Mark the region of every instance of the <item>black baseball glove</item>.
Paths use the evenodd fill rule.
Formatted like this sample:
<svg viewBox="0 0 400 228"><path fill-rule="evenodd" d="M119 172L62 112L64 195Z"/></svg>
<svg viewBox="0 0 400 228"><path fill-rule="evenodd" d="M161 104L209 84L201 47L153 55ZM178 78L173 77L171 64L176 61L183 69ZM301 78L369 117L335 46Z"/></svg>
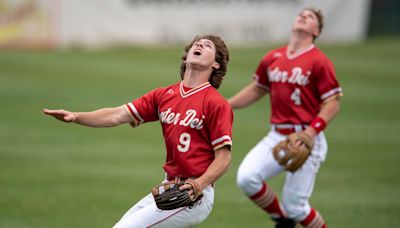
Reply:
<svg viewBox="0 0 400 228"><path fill-rule="evenodd" d="M201 189L199 185L195 180L191 179L187 179L186 181L179 181L181 182L171 181L165 182L153 188L152 191L157 207L162 210L172 210L178 208L187 206L192 207L197 201L201 199L203 195ZM187 184L191 186L191 189L180 190L180 186ZM190 190L194 191L192 194L188 194Z"/></svg>

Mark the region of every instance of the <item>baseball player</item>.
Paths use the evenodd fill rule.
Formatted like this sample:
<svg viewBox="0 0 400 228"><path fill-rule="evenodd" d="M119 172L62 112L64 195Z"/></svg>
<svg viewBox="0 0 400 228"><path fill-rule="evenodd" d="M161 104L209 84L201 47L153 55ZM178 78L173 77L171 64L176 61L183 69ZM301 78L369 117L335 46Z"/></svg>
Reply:
<svg viewBox="0 0 400 228"><path fill-rule="evenodd" d="M163 88L158 88L133 101L118 107L101 109L91 112L71 112L63 110L52 110L44 109L44 113L52 116L64 122L72 122L91 127L111 127L126 123L130 123L133 128L147 122L160 121L167 151L166 161L163 167L165 171L165 181L176 180L193 179L203 193L202 199L192 207L183 207L172 210L161 210L157 208L152 194L148 194L126 212L114 227L120 228L131 227L191 227L204 221L212 210L214 199L213 183L222 176L230 164L232 143L231 136L233 117L233 113L230 105L217 91L227 70L227 66L229 59L229 52L224 42L220 37L212 35L197 36L185 49L180 69L182 81ZM186 184L181 186L181 190L188 189L192 195L193 186Z"/></svg>
<svg viewBox="0 0 400 228"><path fill-rule="evenodd" d="M308 8L301 11L296 17L291 28L291 36L288 45L269 52L261 60L256 71L252 82L228 100L234 109L245 107L255 102L268 93L270 94L271 114L270 120L271 130L246 156L239 167L237 175L237 183L239 187L253 202L270 215L276 223L276 227L294 227L299 223L305 227L312 228L318 228L327 227L320 213L309 205L309 199L312 193L317 173L327 154L327 143L323 131L339 110L339 99L342 95L342 90L336 78L332 62L315 46L314 41L321 33L323 26L323 16L321 11L312 8ZM295 171L287 171L284 165L278 163L272 152L277 144L286 140L289 135L298 133L304 135L311 139L314 145L304 163ZM277 196L265 181L284 171L287 172L282 195L282 201L279 203ZM302 142L298 141L292 148L300 147Z"/></svg>

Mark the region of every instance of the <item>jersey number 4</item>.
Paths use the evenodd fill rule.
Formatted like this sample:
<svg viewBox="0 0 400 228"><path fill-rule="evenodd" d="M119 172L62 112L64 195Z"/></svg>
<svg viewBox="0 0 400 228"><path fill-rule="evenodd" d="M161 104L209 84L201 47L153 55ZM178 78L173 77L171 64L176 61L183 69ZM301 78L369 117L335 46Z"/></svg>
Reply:
<svg viewBox="0 0 400 228"><path fill-rule="evenodd" d="M302 105L301 104L301 90L299 88L295 88L295 89L291 95L290 99L295 102L293 103L298 106Z"/></svg>
<svg viewBox="0 0 400 228"><path fill-rule="evenodd" d="M191 138L190 134L186 133L182 133L179 138L179 144L177 146L178 151L183 152L183 153L188 151L190 146Z"/></svg>

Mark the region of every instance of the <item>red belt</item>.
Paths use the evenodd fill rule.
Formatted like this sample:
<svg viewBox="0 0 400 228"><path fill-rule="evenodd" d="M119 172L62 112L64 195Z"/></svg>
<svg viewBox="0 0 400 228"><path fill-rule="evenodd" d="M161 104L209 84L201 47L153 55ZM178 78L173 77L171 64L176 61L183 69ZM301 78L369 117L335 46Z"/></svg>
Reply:
<svg viewBox="0 0 400 228"><path fill-rule="evenodd" d="M284 135L288 135L292 133L296 132L295 128L276 128L275 131L279 133Z"/></svg>

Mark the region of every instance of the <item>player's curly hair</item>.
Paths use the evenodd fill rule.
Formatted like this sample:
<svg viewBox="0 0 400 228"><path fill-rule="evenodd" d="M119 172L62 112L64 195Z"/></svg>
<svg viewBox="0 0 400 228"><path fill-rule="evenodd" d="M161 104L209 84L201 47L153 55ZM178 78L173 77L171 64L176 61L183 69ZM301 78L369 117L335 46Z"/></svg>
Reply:
<svg viewBox="0 0 400 228"><path fill-rule="evenodd" d="M180 73L182 81L186 70L186 66L185 61L187 57L188 52L194 43L202 39L207 39L213 42L216 48L216 52L215 59L220 65L220 69L214 69L209 80L210 84L214 87L218 89L222 83L223 78L225 75L227 71L227 67L229 60L229 51L225 43L221 38L221 37L214 35L205 35L201 36L196 36L190 44L185 47L184 52L182 56L182 61L180 67Z"/></svg>
<svg viewBox="0 0 400 228"><path fill-rule="evenodd" d="M310 11L315 14L315 17L316 15L318 21L319 35L321 34L324 26L324 16L321 10L316 8L310 7L306 8L304 8L303 11L305 10ZM314 36L314 39L312 40L314 40L319 36Z"/></svg>

